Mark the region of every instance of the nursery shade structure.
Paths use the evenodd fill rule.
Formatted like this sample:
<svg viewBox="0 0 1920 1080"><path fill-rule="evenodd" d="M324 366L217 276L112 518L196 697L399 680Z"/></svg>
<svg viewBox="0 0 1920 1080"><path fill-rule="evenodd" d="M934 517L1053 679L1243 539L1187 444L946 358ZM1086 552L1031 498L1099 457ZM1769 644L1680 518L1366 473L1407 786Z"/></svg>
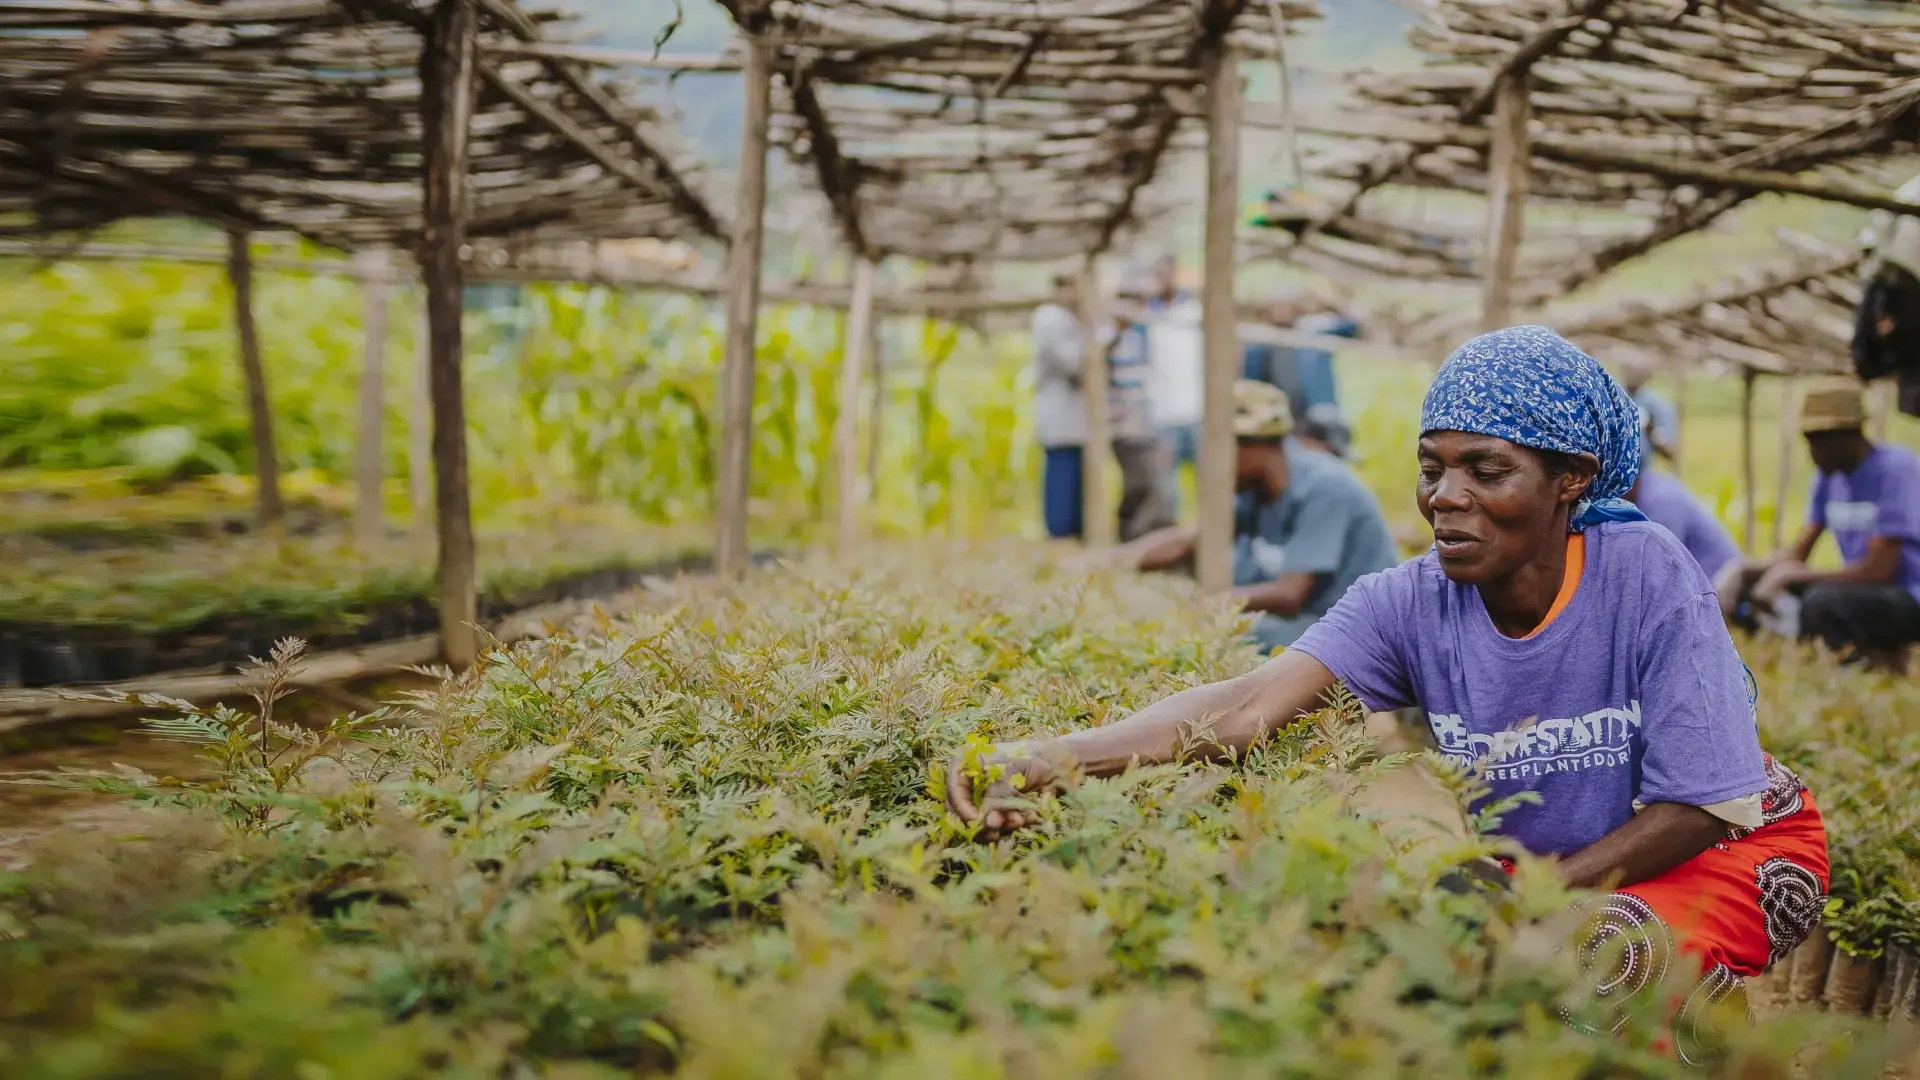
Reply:
<svg viewBox="0 0 1920 1080"><path fill-rule="evenodd" d="M1043 4L996 0L806 0L770 5L724 0L741 28L766 55L767 69L777 76L769 140L811 173L830 202L850 248L868 258L894 253L928 261L1056 261L1102 252L1142 209L1140 195L1156 175L1184 114L1179 106L1207 82L1207 58L1230 38L1245 51L1270 51L1276 10L1282 23L1313 17L1315 9L1296 0L1280 5L1223 0L1061 0Z"/></svg>
<svg viewBox="0 0 1920 1080"><path fill-rule="evenodd" d="M427 295L442 653L456 667L471 663L477 651L475 578L461 388L461 292L471 240L490 237L542 240L674 235L724 237L727 232L677 158L655 115L572 61L531 55L555 17L524 11L508 0L17 0L0 8L0 231L27 233L91 229L131 215L183 214L221 225L232 235L230 268L243 305L252 275L247 233L281 228L339 248L410 247L416 251ZM262 517L273 517L271 426L250 311L237 311L262 480Z"/></svg>
<svg viewBox="0 0 1920 1080"><path fill-rule="evenodd" d="M287 229L336 248L418 243L423 235L423 112L432 104L421 58L445 5L434 0L184 0L132 4L111 0L9 0L0 13L0 226L13 232L92 228L130 215L187 214L237 229ZM725 234L654 111L632 100L627 90L571 62L527 57L519 49L544 37L555 16L527 14L507 0L460 3L475 53L468 59L467 236L720 236Z"/></svg>
<svg viewBox="0 0 1920 1080"><path fill-rule="evenodd" d="M1602 349L1613 342L1677 355L1724 361L1755 373L1779 375L1831 375L1850 373L1854 312L1861 298L1861 267L1866 255L1858 249L1812 253L1666 299L1638 298L1576 312L1546 314L1549 321L1569 337Z"/></svg>
<svg viewBox="0 0 1920 1080"><path fill-rule="evenodd" d="M1920 52L1920 12L1855 5L1734 0L1705 4L1681 0L1427 0L1412 38L1429 62L1415 71L1358 75L1348 86L1357 116L1346 129L1369 140L1325 153L1313 171L1326 199L1299 231L1298 250L1307 258L1377 272L1481 280L1486 290L1481 320L1504 323L1678 236L1705 227L1756 194L1776 191L1906 214L1920 210L1896 199L1878 172L1889 159L1914 150L1920 86L1913 61ZM1433 227L1409 210L1409 188L1486 195L1489 219L1480 231ZM1605 233L1570 244L1524 242L1520 221L1528 206L1557 206L1561 218L1589 213L1614 219ZM1430 337L1453 337L1470 328L1443 318L1429 328Z"/></svg>
<svg viewBox="0 0 1920 1080"><path fill-rule="evenodd" d="M1619 346L1697 361L1718 361L1739 367L1743 377L1741 445L1745 499L1744 541L1751 551L1757 540L1758 477L1755 460L1754 385L1760 375L1780 376L1789 383L1796 377L1852 375L1851 346L1855 311L1861 299L1861 275L1867 252L1853 248L1808 252L1757 271L1719 281L1670 299L1639 299L1549 315L1549 321L1578 342L1603 353ZM1798 439L1791 408L1783 406L1776 508L1785 506ZM1785 540L1782 514L1775 511L1772 543L1777 550Z"/></svg>
<svg viewBox="0 0 1920 1080"><path fill-rule="evenodd" d="M1237 178L1239 79L1228 48L1264 55L1277 49L1290 23L1316 14L1297 0L876 0L721 0L741 32L740 62L747 102L733 255L738 299L729 326L717 562L727 571L745 559L746 434L751 413L751 321L766 151L777 146L816 182L856 260L866 264L896 254L941 264L1079 260L1082 300L1089 301L1096 259L1144 210L1143 193L1159 172L1185 116L1205 109L1211 144L1233 151L1209 156L1207 285L1210 371L1233 364L1232 251ZM1225 583L1226 441L1202 452L1202 583ZM1105 540L1103 454L1085 459L1089 541ZM1090 395L1087 446L1104 446L1107 417ZM1209 381L1212 429L1230 396L1230 374ZM1082 383L1104 386L1104 355L1090 348ZM849 321L849 341L862 341L868 329L858 317ZM858 380L848 378L842 408L850 408Z"/></svg>

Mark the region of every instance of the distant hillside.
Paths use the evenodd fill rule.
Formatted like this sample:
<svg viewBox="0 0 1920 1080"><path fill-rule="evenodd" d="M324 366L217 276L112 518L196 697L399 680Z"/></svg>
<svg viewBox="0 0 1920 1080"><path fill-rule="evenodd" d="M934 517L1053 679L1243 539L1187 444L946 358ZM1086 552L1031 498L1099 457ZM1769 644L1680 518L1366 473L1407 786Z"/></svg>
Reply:
<svg viewBox="0 0 1920 1080"><path fill-rule="evenodd" d="M600 43L631 48L652 48L656 37L671 26L672 34L661 46L661 52L701 54L721 52L732 34L731 22L722 7L710 0L573 0L564 5L581 15L583 25ZM1315 67L1395 66L1406 61L1405 29L1412 16L1394 0L1320 0L1325 17L1309 29L1294 55L1308 57ZM737 157L741 103L737 79L731 75L689 74L675 79L664 91L660 102L670 108L687 139L710 161L728 168ZM1261 76L1255 75L1255 93L1260 91Z"/></svg>

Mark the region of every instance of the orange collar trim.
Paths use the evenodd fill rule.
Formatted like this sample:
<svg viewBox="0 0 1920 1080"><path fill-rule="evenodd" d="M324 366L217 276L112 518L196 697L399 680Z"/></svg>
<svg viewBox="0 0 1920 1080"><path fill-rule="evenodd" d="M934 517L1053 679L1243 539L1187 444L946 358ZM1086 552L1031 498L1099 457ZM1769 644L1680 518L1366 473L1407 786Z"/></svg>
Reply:
<svg viewBox="0 0 1920 1080"><path fill-rule="evenodd" d="M1539 635L1565 610L1574 596L1583 573L1585 549L1583 533L1570 533L1568 537L1565 568L1561 585L1555 599L1541 624L1521 640L1528 640Z"/></svg>

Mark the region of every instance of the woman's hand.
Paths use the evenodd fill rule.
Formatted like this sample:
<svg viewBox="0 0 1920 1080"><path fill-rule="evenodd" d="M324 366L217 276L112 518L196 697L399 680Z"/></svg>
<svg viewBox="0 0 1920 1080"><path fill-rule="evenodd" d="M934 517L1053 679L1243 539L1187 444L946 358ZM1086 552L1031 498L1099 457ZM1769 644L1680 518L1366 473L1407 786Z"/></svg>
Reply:
<svg viewBox="0 0 1920 1080"><path fill-rule="evenodd" d="M1116 776L1132 768L1181 760L1239 761L1249 748L1320 707L1336 680L1324 663L1300 650L1289 650L1253 671L1236 678L1182 690L1114 723L1078 730L1047 741L994 745L980 762L993 778L977 802L966 754L956 755L948 765L945 796L950 810L964 822L979 824L982 836L989 839L1033 823L1037 816L1030 808L1008 805L1044 790L1060 791L1070 776L1093 778ZM1195 732L1206 735L1194 745Z"/></svg>
<svg viewBox="0 0 1920 1080"><path fill-rule="evenodd" d="M1032 825L1039 815L1030 808L1011 805L1044 790L1058 790L1061 777L1051 762L1033 750L1030 744L1015 743L996 745L981 761L982 767L1002 774L989 782L982 798L976 803L974 796L974 777L968 772L964 751L950 760L947 772L946 799L948 808L964 822L980 824L980 839L993 840L1012 831Z"/></svg>

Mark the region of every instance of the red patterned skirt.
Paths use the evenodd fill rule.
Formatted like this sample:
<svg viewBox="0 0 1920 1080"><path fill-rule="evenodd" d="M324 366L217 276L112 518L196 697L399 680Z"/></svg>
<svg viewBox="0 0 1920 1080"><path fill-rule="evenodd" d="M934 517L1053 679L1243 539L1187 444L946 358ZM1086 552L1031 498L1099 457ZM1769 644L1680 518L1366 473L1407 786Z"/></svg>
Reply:
<svg viewBox="0 0 1920 1080"><path fill-rule="evenodd" d="M1623 998L1659 985L1680 956L1693 958L1702 974L1675 1014L1674 1051L1684 1063L1703 1063L1708 1053L1702 1024L1712 1008L1741 989L1744 979L1761 973L1804 941L1819 925L1830 878L1825 827L1812 799L1798 775L1768 757L1769 788L1763 798L1763 824L1756 828L1730 828L1724 840L1660 876L1591 901L1593 918L1577 945L1582 963L1598 975L1600 997ZM1617 1032L1626 1019L1620 1014L1612 1027ZM1620 957L1600 972L1604 959Z"/></svg>

